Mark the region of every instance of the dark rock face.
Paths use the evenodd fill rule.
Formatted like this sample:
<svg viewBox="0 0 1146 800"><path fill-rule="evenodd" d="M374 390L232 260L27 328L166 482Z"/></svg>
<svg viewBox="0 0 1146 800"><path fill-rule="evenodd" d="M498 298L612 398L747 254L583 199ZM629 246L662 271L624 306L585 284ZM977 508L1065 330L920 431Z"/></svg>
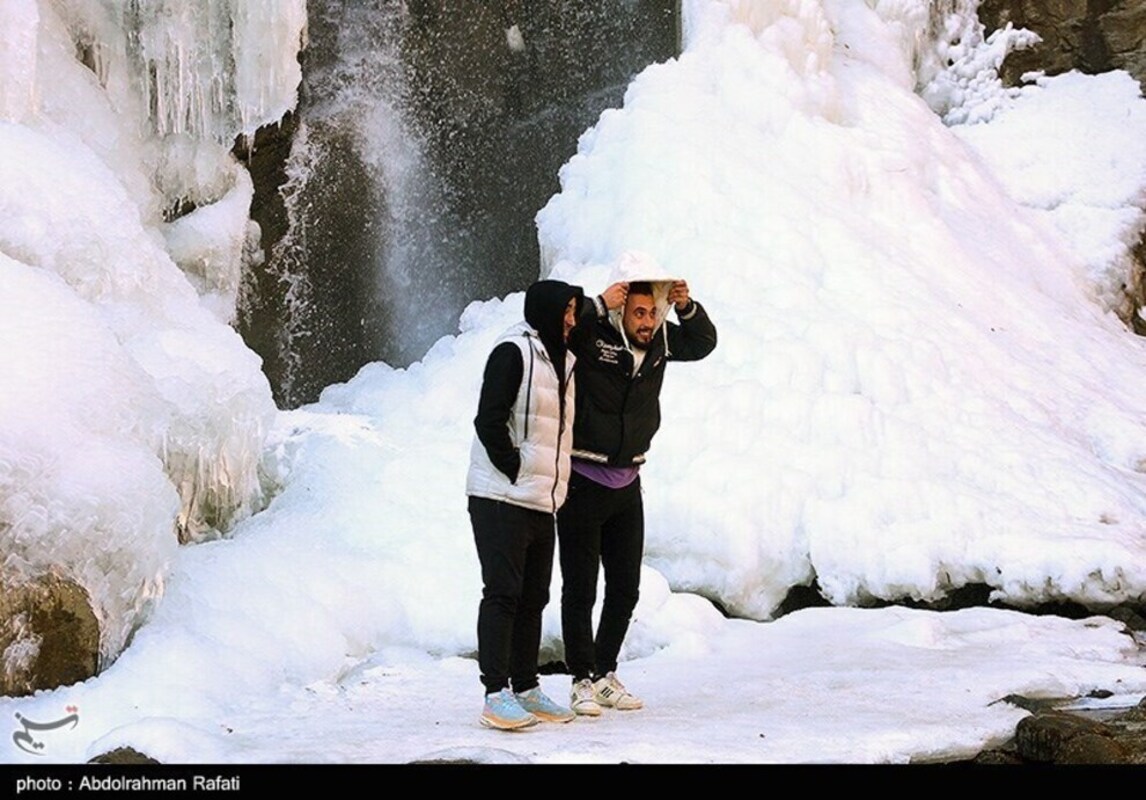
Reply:
<svg viewBox="0 0 1146 800"><path fill-rule="evenodd" d="M87 594L82 588L67 579L48 574L32 581L17 583L0 570L0 695L25 696L42 689L49 689L86 680L98 672L100 631Z"/></svg>
<svg viewBox="0 0 1146 800"><path fill-rule="evenodd" d="M557 170L575 152L577 139L606 108L619 105L629 80L646 65L677 55L677 0L524 3L515 0L445 3L423 0L316 0L308 5L309 46L301 57L304 78L295 120L255 137L252 157L241 142L235 153L250 164L257 192L251 214L262 228L265 263L245 278L238 325L245 340L261 356L280 407L313 401L324 386L350 378L364 363L382 359L398 367L418 359L438 337L455 332L458 316L470 299L497 296L522 289L539 276L539 255L533 216L558 189Z"/></svg>
<svg viewBox="0 0 1146 800"><path fill-rule="evenodd" d="M286 307L286 295L291 287L276 274L265 268L269 255L277 242L282 239L288 228L287 213L281 192L288 179L286 168L293 137L297 129L297 115L289 112L280 123L259 128L249 141L240 136L232 150L233 155L246 166L251 175L254 188L250 216L259 225L262 261L245 271L240 284L237 315L238 326L246 344L264 358L263 370L273 385L277 385L276 379L285 373L286 366L282 361L283 354L278 344L278 333L283 323L279 310Z"/></svg>
<svg viewBox="0 0 1146 800"><path fill-rule="evenodd" d="M1138 0L1127 0L1099 18L1099 30L1110 52L1112 66L1126 70L1136 77L1141 84L1146 77L1146 4Z"/></svg>
<svg viewBox="0 0 1146 800"><path fill-rule="evenodd" d="M1052 75L1075 69L1091 74L1123 68L1141 82L1146 78L1146 0L984 0L979 9L979 17L989 31L1010 23L1033 31L1043 38L1042 43L1029 50L1013 53L1003 66L1004 82L1015 85L1023 71L1043 70Z"/></svg>

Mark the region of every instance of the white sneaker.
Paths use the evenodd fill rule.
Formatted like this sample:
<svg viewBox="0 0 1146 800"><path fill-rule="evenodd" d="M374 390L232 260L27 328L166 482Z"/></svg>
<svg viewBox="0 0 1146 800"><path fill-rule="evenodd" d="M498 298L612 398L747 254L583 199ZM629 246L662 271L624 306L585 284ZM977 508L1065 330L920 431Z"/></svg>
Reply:
<svg viewBox="0 0 1146 800"><path fill-rule="evenodd" d="M602 712L601 705L596 701L594 684L587 678L573 684L570 695L570 705L573 712L578 715L587 716L599 716Z"/></svg>
<svg viewBox="0 0 1146 800"><path fill-rule="evenodd" d="M624 686L616 677L615 672L610 672L605 676L599 679L593 684L594 698L599 706L610 707L623 711L630 710L637 710L643 708L643 701L626 690Z"/></svg>

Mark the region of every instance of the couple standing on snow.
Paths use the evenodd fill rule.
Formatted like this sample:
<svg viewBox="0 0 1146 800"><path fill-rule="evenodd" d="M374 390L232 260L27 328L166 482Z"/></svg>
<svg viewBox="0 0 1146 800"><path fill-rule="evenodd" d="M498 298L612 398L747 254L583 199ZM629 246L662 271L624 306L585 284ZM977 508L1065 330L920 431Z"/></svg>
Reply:
<svg viewBox="0 0 1146 800"><path fill-rule="evenodd" d="M598 716L604 707L633 711L644 704L616 679L617 660L638 596L644 529L639 469L660 422L659 396L667 360L702 360L716 345L716 330L684 281L666 277L652 260L643 254L625 253L616 266L617 279L600 296L586 301L580 288L555 280L541 280L527 290L523 320L500 337L485 366L467 482L469 508L484 584L478 623L479 663L486 695L481 724L498 729L518 729L544 721L569 722L577 715ZM567 664L573 676L569 708L556 703L540 690L537 665L543 610L548 601L555 540L555 516L563 582L561 617ZM591 623L600 566L605 570L605 597L595 638ZM675 309L679 324L665 322L669 306Z"/></svg>

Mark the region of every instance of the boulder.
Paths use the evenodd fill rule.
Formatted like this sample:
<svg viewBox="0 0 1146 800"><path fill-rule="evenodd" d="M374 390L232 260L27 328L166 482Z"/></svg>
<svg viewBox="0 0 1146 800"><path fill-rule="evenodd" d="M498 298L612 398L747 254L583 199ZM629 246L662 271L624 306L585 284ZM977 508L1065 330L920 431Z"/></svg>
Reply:
<svg viewBox="0 0 1146 800"><path fill-rule="evenodd" d="M49 689L82 681L96 674L99 667L100 628L86 591L71 580L54 574L45 574L31 580L17 582L0 570L0 695L25 696L42 689Z"/></svg>

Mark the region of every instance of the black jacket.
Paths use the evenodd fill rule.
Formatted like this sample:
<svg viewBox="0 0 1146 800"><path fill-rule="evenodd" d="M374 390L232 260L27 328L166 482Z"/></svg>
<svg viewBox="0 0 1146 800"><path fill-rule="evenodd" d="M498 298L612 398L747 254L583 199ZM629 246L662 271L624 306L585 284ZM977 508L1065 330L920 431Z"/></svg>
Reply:
<svg viewBox="0 0 1146 800"><path fill-rule="evenodd" d="M659 397L667 361L699 361L715 348L717 341L715 328L701 305L693 300L679 316L680 325L667 322L667 353L664 331L657 329L637 374L633 375L633 356L621 334L600 311L604 307L599 297L596 302L585 302L581 318L570 339L569 347L577 357L575 372L577 384L574 429L573 456L615 466L626 466L643 463L646 452L660 424Z"/></svg>

